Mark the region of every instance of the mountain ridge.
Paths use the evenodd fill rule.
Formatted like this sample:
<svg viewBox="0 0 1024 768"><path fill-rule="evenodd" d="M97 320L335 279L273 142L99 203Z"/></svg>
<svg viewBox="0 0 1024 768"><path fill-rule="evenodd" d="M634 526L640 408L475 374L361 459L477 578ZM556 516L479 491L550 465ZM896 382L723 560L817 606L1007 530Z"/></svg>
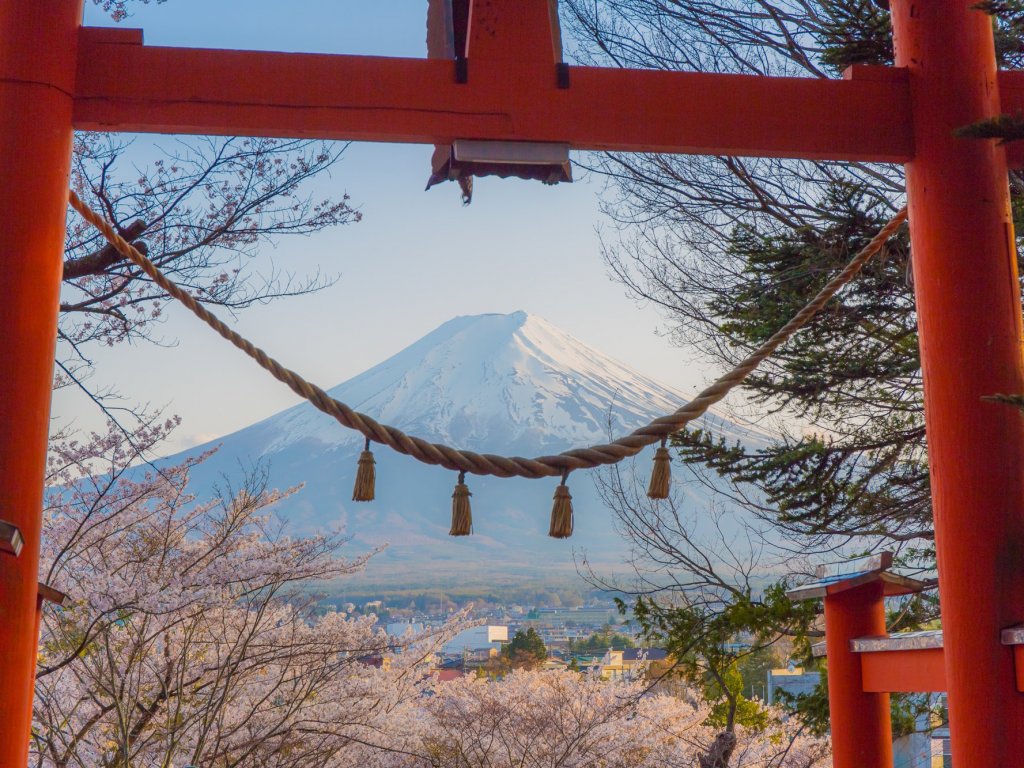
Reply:
<svg viewBox="0 0 1024 768"><path fill-rule="evenodd" d="M240 465L265 464L272 486L288 487L304 483L303 490L280 503L276 513L299 533L344 526L358 547L391 546L367 567L388 569L391 577L427 580L456 568L477 573L572 569L574 548L584 548L593 561L620 563L628 549L614 529L611 512L603 508L591 473L574 473L571 484L577 511L577 535L567 543L546 538L554 481L471 477L476 535L460 539L447 536L455 473L377 447L377 500L362 505L349 501L362 436L343 427L305 402L221 438L169 458L170 462L193 456L219 444L219 451L193 471L193 487L203 489ZM477 452L535 456L609 441L681 406L688 397L620 363L537 317L521 311L508 314L467 315L453 318L379 364L328 390L335 399L417 437ZM765 436L712 413L702 423L733 440L762 443ZM681 488L682 494L696 504L707 503L709 490L695 484Z"/></svg>

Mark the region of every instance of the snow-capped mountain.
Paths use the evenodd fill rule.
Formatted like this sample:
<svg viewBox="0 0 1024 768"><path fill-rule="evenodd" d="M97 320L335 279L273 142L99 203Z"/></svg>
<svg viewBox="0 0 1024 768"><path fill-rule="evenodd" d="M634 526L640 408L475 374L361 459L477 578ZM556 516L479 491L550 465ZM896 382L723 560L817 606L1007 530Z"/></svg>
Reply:
<svg viewBox="0 0 1024 768"><path fill-rule="evenodd" d="M473 493L474 536L457 538L447 536L455 474L438 467L429 467L377 445L377 501L358 504L349 500L363 439L305 402L205 446L187 451L191 456L220 443L220 450L193 474L197 491L258 462L269 468L271 485L281 488L305 483L302 491L281 503L277 511L295 532L344 526L356 544L366 547L389 543L388 551L371 561L369 576L391 581L405 573L420 583L449 568L478 575L538 568L571 569L574 548L603 563L619 560L627 548L612 526L612 514L602 506L589 472L575 472L570 482L576 513L576 535L566 542L546 537L555 479L534 481L471 477L467 480ZM608 441L679 407L688 396L660 384L594 350L538 317L519 312L456 317L380 364L328 391L355 409L419 437L475 451L530 456ZM764 436L711 414L703 422L730 440L761 442ZM696 504L707 504L702 487L686 488ZM650 456L641 454L643 473L650 467Z"/></svg>

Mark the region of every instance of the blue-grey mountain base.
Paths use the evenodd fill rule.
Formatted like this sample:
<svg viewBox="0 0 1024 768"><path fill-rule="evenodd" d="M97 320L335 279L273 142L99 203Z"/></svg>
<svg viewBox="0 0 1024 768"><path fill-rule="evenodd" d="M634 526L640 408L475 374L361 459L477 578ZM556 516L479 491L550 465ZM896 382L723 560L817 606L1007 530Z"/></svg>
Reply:
<svg viewBox="0 0 1024 768"><path fill-rule="evenodd" d="M237 481L245 467L266 466L272 487L283 488L304 484L303 490L283 501L275 510L294 533L343 528L361 551L387 543L387 550L371 561L364 579L413 587L474 580L482 587L499 584L518 573L562 577L574 573L574 556L584 552L592 563L611 566L623 562L629 551L598 495L591 472L575 472L570 479L576 517L574 537L563 542L547 537L552 496L558 479L534 480L467 477L472 496L474 535L458 538L448 537L455 472L421 464L378 445L376 452L376 500L365 504L350 501L362 438L305 402L220 439L169 459L173 462L220 445L218 452L194 472L193 490L200 494L229 477ZM608 441L681 406L688 397L611 359L534 315L519 313L455 317L381 364L329 390L332 396L388 424L424 438L475 451L532 456ZM764 435L714 414L699 422L734 442L763 443ZM700 483L680 483L676 487L685 505L697 511L707 508L712 492ZM645 484L654 448L633 460Z"/></svg>

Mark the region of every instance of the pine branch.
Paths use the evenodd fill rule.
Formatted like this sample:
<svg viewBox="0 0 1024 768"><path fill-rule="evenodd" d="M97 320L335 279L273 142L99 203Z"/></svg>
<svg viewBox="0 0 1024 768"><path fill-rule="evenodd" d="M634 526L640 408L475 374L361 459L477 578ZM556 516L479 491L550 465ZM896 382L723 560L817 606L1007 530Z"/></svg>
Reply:
<svg viewBox="0 0 1024 768"><path fill-rule="evenodd" d="M1024 116L999 115L964 126L955 130L953 134L961 138L985 139L998 138L1000 146L1017 140L1024 139Z"/></svg>

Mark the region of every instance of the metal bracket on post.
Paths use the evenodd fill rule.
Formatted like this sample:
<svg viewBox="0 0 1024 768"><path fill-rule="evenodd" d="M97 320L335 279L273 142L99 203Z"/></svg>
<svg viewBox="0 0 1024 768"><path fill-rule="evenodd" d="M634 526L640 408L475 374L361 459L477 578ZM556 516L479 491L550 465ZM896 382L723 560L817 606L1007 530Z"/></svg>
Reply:
<svg viewBox="0 0 1024 768"><path fill-rule="evenodd" d="M70 596L41 582L38 585L38 596L40 601L49 602L59 607L65 607L70 604L71 600Z"/></svg>
<svg viewBox="0 0 1024 768"><path fill-rule="evenodd" d="M0 552L16 557L20 555L24 542L22 535L18 527L6 521L0 520Z"/></svg>
<svg viewBox="0 0 1024 768"><path fill-rule="evenodd" d="M1024 693L1024 624L1002 630L1001 635L1001 643L1005 646L1012 646L1014 653L1014 659L1016 688L1018 692Z"/></svg>
<svg viewBox="0 0 1024 768"><path fill-rule="evenodd" d="M570 88L570 68L569 64L562 62L556 64L556 82L558 88L564 90Z"/></svg>

